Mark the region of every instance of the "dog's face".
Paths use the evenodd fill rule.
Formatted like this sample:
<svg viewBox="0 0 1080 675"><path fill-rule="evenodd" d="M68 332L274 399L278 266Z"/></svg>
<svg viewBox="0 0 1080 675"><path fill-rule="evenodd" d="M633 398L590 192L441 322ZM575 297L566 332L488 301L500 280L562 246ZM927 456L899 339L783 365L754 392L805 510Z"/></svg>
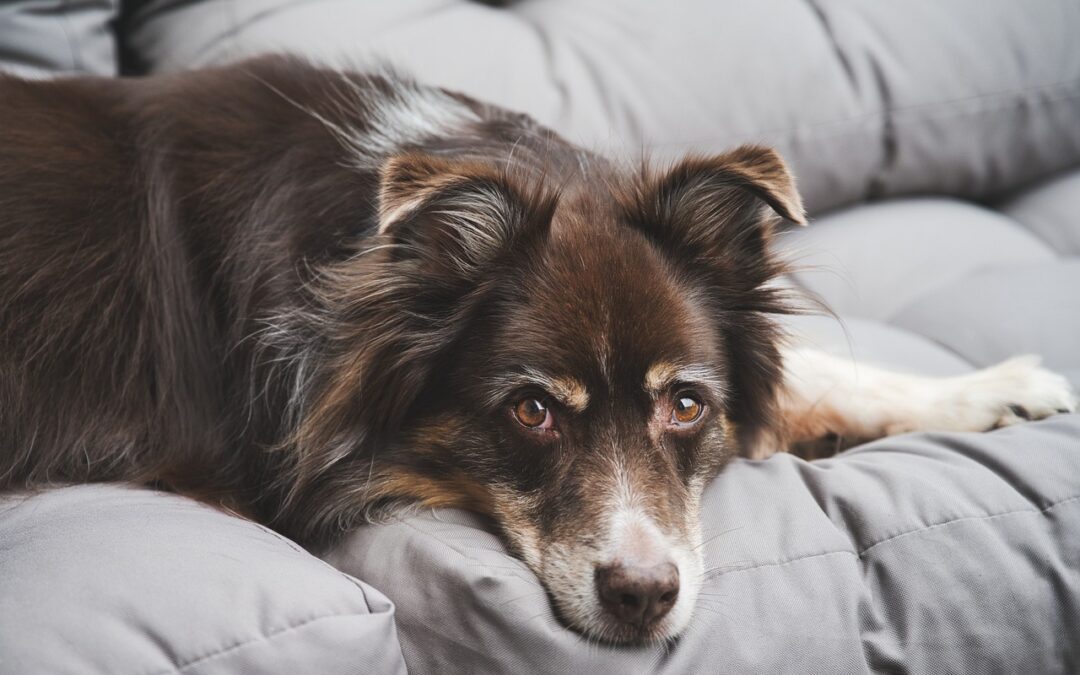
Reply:
<svg viewBox="0 0 1080 675"><path fill-rule="evenodd" d="M782 308L769 282L780 269L768 254L769 206L792 220L801 220L801 209L788 172L774 152L745 147L721 157L687 161L668 172L566 187L557 198L481 166L456 164L423 156L398 157L383 171L383 259L341 271L341 311L371 320L371 293L394 293L394 302L356 334L387 341L381 348L346 346L321 403L323 428L340 428L351 413L385 420L386 449L375 457L343 457L328 484L367 504L404 499L470 508L493 517L509 546L538 575L565 623L594 637L611 642L657 641L676 636L689 621L703 574L698 504L704 486L752 431L766 423L780 367L770 313ZM349 447L349 435L323 439L322 446ZM362 413L355 400L368 397Z"/></svg>
<svg viewBox="0 0 1080 675"><path fill-rule="evenodd" d="M486 511L496 518L512 549L539 575L564 621L597 637L614 642L665 638L686 626L702 573L698 503L703 486L734 449L733 428L724 411L729 388L724 338L710 319L708 302L643 235L622 226L599 224L595 213L589 231L564 221L562 208L555 215L551 236L529 256L531 261L508 276L503 289L488 300L485 318L458 351L434 409L440 417L423 426L425 434L455 439L443 446L470 478L487 487ZM578 212L568 203L565 218L576 218Z"/></svg>

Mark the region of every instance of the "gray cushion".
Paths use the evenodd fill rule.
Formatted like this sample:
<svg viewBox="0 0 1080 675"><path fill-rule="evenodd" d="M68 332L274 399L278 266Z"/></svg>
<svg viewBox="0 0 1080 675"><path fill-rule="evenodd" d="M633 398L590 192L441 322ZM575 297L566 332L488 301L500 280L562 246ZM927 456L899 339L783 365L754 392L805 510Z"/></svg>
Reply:
<svg viewBox="0 0 1080 675"><path fill-rule="evenodd" d="M890 369L906 372L947 376L970 372L974 368L969 362L926 337L884 322L848 316L835 317L822 315L798 315L784 318L785 329L793 342L838 356L845 357L864 363L886 364Z"/></svg>
<svg viewBox="0 0 1080 675"><path fill-rule="evenodd" d="M934 293L910 305L895 317L894 324L918 331L981 366L991 365L1019 353L1038 353L1048 368L1065 371L1080 366L1080 257L1067 260L988 270L955 281L937 288Z"/></svg>
<svg viewBox="0 0 1080 675"><path fill-rule="evenodd" d="M984 269L1016 264L1033 265L1052 262L1057 256L1047 244L1012 220L992 210L954 199L927 198L885 201L836 212L815 220L809 228L787 230L780 239L780 246L794 262L798 271L793 277L801 285L821 295L833 310L844 315L886 320L917 299L950 282Z"/></svg>
<svg viewBox="0 0 1080 675"><path fill-rule="evenodd" d="M879 441L834 459L808 463L785 454L761 461L737 460L708 488L703 504L707 578L689 631L674 645L621 650L592 644L560 626L534 576L474 517L455 511L426 512L387 525L363 529L328 557L333 564L378 586L397 604L404 656L412 672L604 673L689 672L972 672L1059 673L1080 668L1080 414L983 434L910 435Z"/></svg>
<svg viewBox="0 0 1080 675"><path fill-rule="evenodd" d="M576 141L636 159L643 147L660 159L685 152L711 152L752 140L777 145L794 164L809 207L815 212L871 197L930 192L985 199L1080 163L1080 11L1075 0L1020 3L1010 0L911 0L902 3L819 0L812 2L690 0L676 3L630 0L538 0L493 6L462 0L398 0L384 3L343 0L255 0L197 3L150 0L135 14L127 37L134 52L150 70L164 71L226 61L271 50L285 50L362 66L373 59L388 60L415 73L419 78L532 114Z"/></svg>
<svg viewBox="0 0 1080 675"><path fill-rule="evenodd" d="M0 71L6 71L30 77L48 76L61 73L74 74L115 75L119 69L116 40L111 27L119 14L119 0L14 0L0 3Z"/></svg>
<svg viewBox="0 0 1080 675"><path fill-rule="evenodd" d="M944 198L895 199L846 209L817 218L809 228L785 231L777 241L798 269L788 280L822 298L841 318L842 323L822 318L793 321L793 331L824 350L924 373L954 374L956 361L982 367L1021 353L1034 353L1080 388L1080 227L1080 170L1073 170L1048 183L1015 194L995 209Z"/></svg>
<svg viewBox="0 0 1080 675"><path fill-rule="evenodd" d="M1037 234L1062 255L1080 256L1080 171L1070 171L1021 193L1001 204L999 209Z"/></svg>
<svg viewBox="0 0 1080 675"><path fill-rule="evenodd" d="M380 592L326 565L291 542L259 526L177 496L116 486L83 486L51 490L31 496L8 495L0 499L0 673L299 673L404 672L393 620L393 606Z"/></svg>

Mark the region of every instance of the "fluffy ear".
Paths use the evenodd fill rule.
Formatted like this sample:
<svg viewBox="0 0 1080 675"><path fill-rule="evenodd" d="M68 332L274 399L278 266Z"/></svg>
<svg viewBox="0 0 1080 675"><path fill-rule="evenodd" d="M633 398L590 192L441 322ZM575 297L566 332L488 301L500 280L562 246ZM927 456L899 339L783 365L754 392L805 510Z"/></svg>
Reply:
<svg viewBox="0 0 1080 675"><path fill-rule="evenodd" d="M384 164L380 176L379 207L379 232L390 237L396 260L411 260L423 267L423 271L429 274L460 277L462 281L468 281L483 273L486 267L517 239L550 223L554 202L537 193L528 193L514 184L513 180L493 167L477 163L451 161L434 156L413 153L393 157Z"/></svg>
<svg viewBox="0 0 1080 675"><path fill-rule="evenodd" d="M768 259L767 245L778 216L799 224L806 224L803 207L792 176L781 157L772 149L748 144L718 156L688 158L665 173L644 178L637 202L630 211L630 218L640 228L683 261L700 263L740 274L766 271ZM752 274L751 282L760 283L759 274Z"/></svg>
<svg viewBox="0 0 1080 675"><path fill-rule="evenodd" d="M323 354L322 371L309 373L312 386L305 399L306 407L290 441L303 459L300 474L307 480L345 458L367 438L395 429L428 382L438 360L466 328L474 312L486 299L506 255L547 230L556 199L541 189L527 190L498 170L479 163L455 162L420 154L407 154L390 159L381 170L379 235L363 253L320 270L314 305L320 308L318 343Z"/></svg>
<svg viewBox="0 0 1080 675"><path fill-rule="evenodd" d="M687 159L665 173L644 178L635 203L630 206L628 218L668 253L673 263L691 272L726 338L727 358L735 395L731 397L729 417L735 424L743 447L751 447L756 434L769 425L782 370L778 347L779 331L770 315L791 312L780 290L769 282L784 271L783 263L770 254L769 243L778 216L805 225L804 211L792 176L776 151L758 146L744 146L719 156Z"/></svg>
<svg viewBox="0 0 1080 675"><path fill-rule="evenodd" d="M665 201L662 207L674 210L673 215L724 216L723 209L734 211L752 206L755 202L767 205L780 216L798 224L806 225L802 202L795 185L795 181L782 158L775 150L764 146L744 145L726 153L709 157L692 157L681 162L663 176L653 187L656 192L656 197Z"/></svg>

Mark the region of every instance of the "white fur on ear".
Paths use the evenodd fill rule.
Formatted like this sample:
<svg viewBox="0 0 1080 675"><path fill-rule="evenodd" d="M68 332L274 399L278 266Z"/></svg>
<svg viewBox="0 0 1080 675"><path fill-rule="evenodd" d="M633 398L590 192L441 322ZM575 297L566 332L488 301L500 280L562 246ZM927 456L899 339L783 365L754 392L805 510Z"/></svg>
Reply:
<svg viewBox="0 0 1080 675"><path fill-rule="evenodd" d="M389 157L380 168L379 205L379 218L378 233L385 233L412 214L433 196L436 191L455 179L460 179L459 175L447 161L417 153L411 153Z"/></svg>
<svg viewBox="0 0 1080 675"><path fill-rule="evenodd" d="M507 175L502 169L484 161L448 159L419 152L408 152L387 159L380 169L378 232L388 234L399 244L408 244L414 253L427 246L430 256L460 266L463 270L492 259L520 234L529 228L546 227L550 222L558 196L544 189L542 181L534 185L527 176Z"/></svg>
<svg viewBox="0 0 1080 675"><path fill-rule="evenodd" d="M527 184L505 175L501 169L481 161L453 160L417 152L409 152L389 158L380 169L378 232L391 237L401 256L424 260L430 267L465 277L475 274L500 255L523 229L549 223L554 202L542 192L531 193Z"/></svg>
<svg viewBox="0 0 1080 675"><path fill-rule="evenodd" d="M385 209L380 206L379 222L377 232L381 234L385 233L400 221L404 220L418 209L427 199L426 194L396 205L389 209Z"/></svg>
<svg viewBox="0 0 1080 675"><path fill-rule="evenodd" d="M643 199L635 206L631 215L662 237L690 248L711 247L714 253L731 249L731 245L743 241L745 232L756 231L767 240L774 224L773 213L800 225L807 224L805 211L792 174L778 153L764 146L746 145L715 156L690 156L677 163L667 171L647 177L642 193Z"/></svg>

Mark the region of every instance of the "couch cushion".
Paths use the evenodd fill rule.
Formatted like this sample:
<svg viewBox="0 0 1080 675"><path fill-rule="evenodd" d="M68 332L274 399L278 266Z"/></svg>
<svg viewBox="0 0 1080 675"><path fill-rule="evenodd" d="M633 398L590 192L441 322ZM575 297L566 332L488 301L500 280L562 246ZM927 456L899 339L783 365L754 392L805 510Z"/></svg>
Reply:
<svg viewBox="0 0 1080 675"><path fill-rule="evenodd" d="M1038 235L1061 255L1080 256L1080 169L1065 173L1019 194L999 205L1000 210Z"/></svg>
<svg viewBox="0 0 1080 675"><path fill-rule="evenodd" d="M708 489L703 503L706 579L691 628L675 645L614 649L590 642L560 626L534 576L474 517L455 511L424 512L391 524L361 529L327 558L334 564L377 585L396 603L404 655L412 672L648 673L653 672L916 672L1077 672L1080 661L1080 414L983 434L909 435L882 440L829 460L808 463L785 454L759 461L737 460Z"/></svg>
<svg viewBox="0 0 1080 675"><path fill-rule="evenodd" d="M778 238L778 246L797 268L788 280L820 297L853 330L821 329L834 321L824 320L796 323L796 331L827 351L926 373L952 374L947 362L961 360L973 366L986 366L1022 353L1035 353L1080 389L1080 295L1080 170L1073 170L1046 184L1016 194L995 209L943 198L897 199L849 208L817 218L808 228L786 231ZM915 358L910 338L901 344L891 337L901 334L917 341L919 356Z"/></svg>
<svg viewBox="0 0 1080 675"><path fill-rule="evenodd" d="M873 90L887 120L888 157L872 186L875 197L927 192L988 199L1006 189L1031 182L1051 172L1074 166L1080 161L1080 128L1076 123L1080 102L1080 53L1074 36L1080 27L1080 5L1074 2L1016 3L1009 0L911 0L901 3L862 3L839 0L813 0L833 30L841 57L849 62L858 86Z"/></svg>
<svg viewBox="0 0 1080 675"><path fill-rule="evenodd" d="M787 231L779 239L780 250L796 265L795 281L824 298L832 310L844 315L886 320L918 298L931 293L943 285L989 267L1017 264L1030 265L1054 261L1056 253L1035 235L998 212L966 202L938 197L886 201L842 210L817 219L808 227Z"/></svg>
<svg viewBox="0 0 1080 675"><path fill-rule="evenodd" d="M119 14L119 0L15 0L0 3L0 70L31 77L47 76L61 73L76 74L114 75L119 71L116 39L111 27Z"/></svg>
<svg viewBox="0 0 1080 675"><path fill-rule="evenodd" d="M1021 353L1034 353L1042 356L1047 368L1062 370L1080 366L1080 257L1067 260L987 269L943 285L908 306L894 317L892 323L932 339L980 366L990 365Z"/></svg>
<svg viewBox="0 0 1080 675"><path fill-rule="evenodd" d="M854 317L815 315L796 315L782 318L782 322L790 340L804 346L859 362L886 365L891 369L924 375L947 376L963 374L973 369L971 363L950 350L922 335L881 321Z"/></svg>
<svg viewBox="0 0 1080 675"><path fill-rule="evenodd" d="M374 60L389 60L425 80L530 114L580 143L636 159L644 147L657 158L692 152L715 152L749 140L776 145L792 162L813 213L872 197L929 192L984 199L1080 163L1080 52L1074 37L1080 30L1080 4L1070 0L1018 3L1011 0L918 0L902 3L699 0L675 3L623 0L616 7L606 0L537 0L494 6L461 0L398 0L388 3L341 0L251 0L239 3L148 1L133 15L126 38L146 70L165 71L227 61L262 52L283 50L362 67Z"/></svg>
<svg viewBox="0 0 1080 675"><path fill-rule="evenodd" d="M56 489L32 495L8 495L0 499L0 672L11 673L298 673L404 672L389 600L373 588L332 568L274 532L178 496L131 488L98 485Z"/></svg>

